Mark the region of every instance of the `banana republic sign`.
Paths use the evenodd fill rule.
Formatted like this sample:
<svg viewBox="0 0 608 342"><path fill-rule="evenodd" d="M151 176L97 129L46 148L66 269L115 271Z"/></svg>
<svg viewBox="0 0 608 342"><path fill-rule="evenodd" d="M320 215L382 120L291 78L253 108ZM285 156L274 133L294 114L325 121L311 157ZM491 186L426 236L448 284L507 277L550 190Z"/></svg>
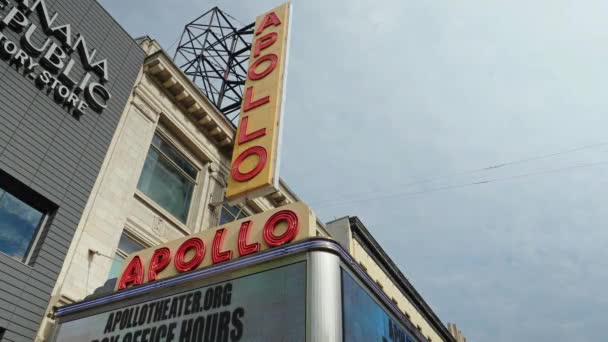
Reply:
<svg viewBox="0 0 608 342"><path fill-rule="evenodd" d="M39 89L43 90L75 117L85 114L89 107L100 114L108 105L111 95L104 85L109 79L107 59L98 57L96 49L89 50L85 37L77 32L73 32L71 24L62 22L59 13L51 13L45 0L17 0L14 6L6 0L0 0L0 58L7 62L36 84ZM75 56L79 57L85 73L77 72ZM10 39L7 32L9 30L21 36L18 42ZM31 20L37 15L40 27Z"/></svg>

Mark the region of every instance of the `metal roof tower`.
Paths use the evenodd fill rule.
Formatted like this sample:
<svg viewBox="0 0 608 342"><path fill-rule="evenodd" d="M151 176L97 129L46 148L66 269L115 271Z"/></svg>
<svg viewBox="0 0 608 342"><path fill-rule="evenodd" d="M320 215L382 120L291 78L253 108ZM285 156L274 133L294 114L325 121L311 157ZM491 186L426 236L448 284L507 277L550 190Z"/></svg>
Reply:
<svg viewBox="0 0 608 342"><path fill-rule="evenodd" d="M233 23L237 20L216 7L215 7L186 25L179 41L174 57L174 61L182 70L203 92L228 119L235 127L238 122L238 117L243 94L243 88L247 73L247 63L250 57L251 43L254 30L254 23L239 28Z"/></svg>

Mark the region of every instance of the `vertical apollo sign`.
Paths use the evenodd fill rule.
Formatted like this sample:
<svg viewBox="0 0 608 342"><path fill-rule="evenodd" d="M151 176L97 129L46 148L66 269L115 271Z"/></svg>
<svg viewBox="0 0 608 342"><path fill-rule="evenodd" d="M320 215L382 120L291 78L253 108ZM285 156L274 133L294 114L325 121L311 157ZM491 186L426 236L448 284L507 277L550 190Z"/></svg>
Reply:
<svg viewBox="0 0 608 342"><path fill-rule="evenodd" d="M286 3L260 16L256 19L254 36L237 132L226 196L232 202L254 197L267 195L277 189L279 180L278 171L281 122L284 104L286 70L289 45L289 34L291 3Z"/></svg>

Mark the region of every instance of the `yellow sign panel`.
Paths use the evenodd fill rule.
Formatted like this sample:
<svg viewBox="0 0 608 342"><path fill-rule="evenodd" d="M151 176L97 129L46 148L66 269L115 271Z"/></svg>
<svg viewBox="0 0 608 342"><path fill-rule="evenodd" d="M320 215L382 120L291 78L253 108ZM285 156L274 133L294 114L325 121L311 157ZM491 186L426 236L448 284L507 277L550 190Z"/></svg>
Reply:
<svg viewBox="0 0 608 342"><path fill-rule="evenodd" d="M227 189L226 196L230 201L237 201L241 199L267 195L276 190L278 183L278 154L281 119L283 108L284 87L289 37L290 13L290 4L286 3L264 14L256 19L254 36L238 126L233 153L230 176Z"/></svg>
<svg viewBox="0 0 608 342"><path fill-rule="evenodd" d="M265 250L316 236L316 217L305 204L298 202L236 221L154 247L130 254L125 261L116 285L116 290L119 290L184 273L249 255Z"/></svg>

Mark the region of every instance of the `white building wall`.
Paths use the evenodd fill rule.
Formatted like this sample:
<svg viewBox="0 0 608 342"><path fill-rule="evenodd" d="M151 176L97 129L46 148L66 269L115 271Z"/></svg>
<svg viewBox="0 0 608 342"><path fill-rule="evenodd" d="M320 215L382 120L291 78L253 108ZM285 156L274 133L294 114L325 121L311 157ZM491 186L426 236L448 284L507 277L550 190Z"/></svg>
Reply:
<svg viewBox="0 0 608 342"><path fill-rule="evenodd" d="M37 341L45 341L52 331L54 324L52 317L53 307L81 300L106 283L121 235L125 231L132 237L146 246L158 245L217 225L228 174L231 154L230 147L235 131L222 115L178 69L155 41L145 38L140 43L148 56L122 116L69 250L47 311L49 315L43 322L38 333ZM199 170L187 222L182 223L136 188L155 132L159 132ZM247 201L245 211L250 214L267 210L298 200L282 183L279 191L266 197Z"/></svg>

